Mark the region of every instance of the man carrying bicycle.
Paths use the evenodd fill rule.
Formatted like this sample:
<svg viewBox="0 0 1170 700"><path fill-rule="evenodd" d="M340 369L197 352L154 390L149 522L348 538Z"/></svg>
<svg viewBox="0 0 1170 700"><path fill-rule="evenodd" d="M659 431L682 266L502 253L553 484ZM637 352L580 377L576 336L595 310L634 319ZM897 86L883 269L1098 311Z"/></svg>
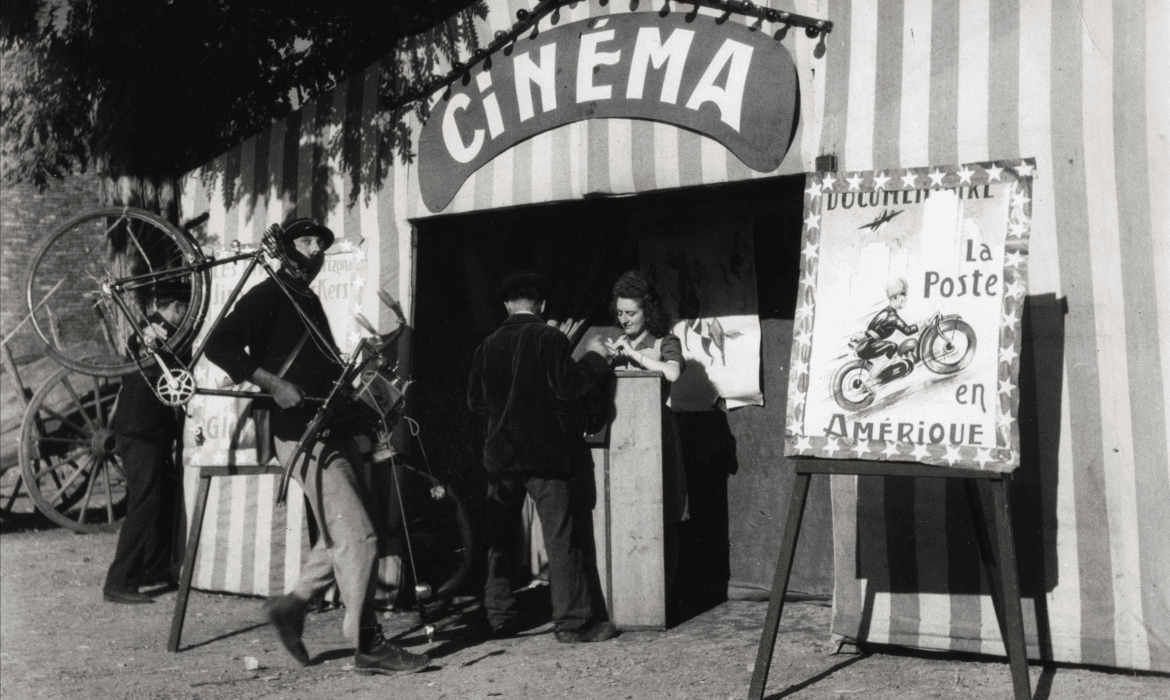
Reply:
<svg viewBox="0 0 1170 700"><path fill-rule="evenodd" d="M208 339L206 355L237 383L249 381L271 394L276 405L270 420L277 456L282 463L289 458L316 412L304 398L327 396L343 370L321 302L309 285L322 268L325 250L334 242L334 232L310 218L300 218L283 227L269 229L280 240L282 267L277 278L268 278L244 294ZM363 459L354 439L334 433L310 443L292 473L306 494L320 534L301 570L300 577L293 591L271 602L265 610L283 645L302 666L310 661L302 640L304 617L310 601L336 582L345 610L343 633L356 645L354 669L365 674L418 670L430 663L426 656L404 650L384 639L374 611L377 539L358 474Z"/></svg>

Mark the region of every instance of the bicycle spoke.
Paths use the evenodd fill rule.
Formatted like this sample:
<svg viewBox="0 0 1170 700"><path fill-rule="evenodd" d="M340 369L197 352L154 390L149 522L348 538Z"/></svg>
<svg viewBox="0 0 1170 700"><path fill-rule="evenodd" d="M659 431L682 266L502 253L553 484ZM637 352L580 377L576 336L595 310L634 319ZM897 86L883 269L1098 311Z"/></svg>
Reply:
<svg viewBox="0 0 1170 700"><path fill-rule="evenodd" d="M150 272L154 273L154 268L146 252L139 241L138 236L133 230L133 226L129 225L127 227L127 237L131 239L137 249L142 257L142 261Z"/></svg>
<svg viewBox="0 0 1170 700"><path fill-rule="evenodd" d="M117 353L119 350L115 339L117 336L116 328L111 327L109 311L104 306L108 303L104 300L99 300L95 303L93 308L98 317L100 322L100 326L108 348L112 352Z"/></svg>
<svg viewBox="0 0 1170 700"><path fill-rule="evenodd" d="M74 389L67 376L63 376L61 380L62 385L70 395L86 423L92 431L96 431L97 427L86 410L82 401Z"/></svg>

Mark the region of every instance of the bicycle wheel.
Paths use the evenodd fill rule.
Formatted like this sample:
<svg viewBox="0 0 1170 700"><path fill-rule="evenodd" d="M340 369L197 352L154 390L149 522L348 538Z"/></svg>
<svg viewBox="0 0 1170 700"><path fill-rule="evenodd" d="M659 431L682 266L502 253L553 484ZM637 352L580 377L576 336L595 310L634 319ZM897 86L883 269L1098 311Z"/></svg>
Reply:
<svg viewBox="0 0 1170 700"><path fill-rule="evenodd" d="M21 429L20 462L24 486L38 509L53 521L76 532L113 532L125 514L128 492L120 460L115 453L115 436L108 426L117 398L119 383L109 378L81 374L63 367L38 389L26 410Z"/></svg>
<svg viewBox="0 0 1170 700"><path fill-rule="evenodd" d="M472 526L466 506L449 481L406 464L398 464L395 468L396 483L400 486L405 517L400 517L393 539L402 540L399 548L403 562L404 579L401 583L397 604L401 606L411 602L443 605L454 595L465 580L474 562L475 548ZM391 513L401 513L397 494L391 492Z"/></svg>
<svg viewBox="0 0 1170 700"><path fill-rule="evenodd" d="M209 284L206 271L196 272L186 268L203 257L198 247L185 233L154 213L127 207L109 207L90 211L64 223L41 243L32 260L27 285L27 304L35 330L48 347L52 356L65 366L84 373L101 376L118 376L138 368L128 353L129 339L144 325L153 293L162 285L190 290L190 302L187 314L167 342L168 350L177 351L193 339L206 308ZM110 285L111 280L125 280L119 290Z"/></svg>

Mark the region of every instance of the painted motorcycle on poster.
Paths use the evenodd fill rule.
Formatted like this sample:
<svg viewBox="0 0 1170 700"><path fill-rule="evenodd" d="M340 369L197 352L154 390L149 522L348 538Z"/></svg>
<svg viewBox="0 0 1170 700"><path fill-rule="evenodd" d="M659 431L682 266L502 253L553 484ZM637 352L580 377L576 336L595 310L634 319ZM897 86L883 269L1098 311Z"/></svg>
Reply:
<svg viewBox="0 0 1170 700"><path fill-rule="evenodd" d="M895 361L875 373L873 361L859 357L844 364L833 374L831 385L833 397L841 408L851 411L856 411L870 407L877 396L877 387L891 383L910 374L919 363L928 370L939 375L951 375L969 366L974 358L977 342L974 329L957 315L944 316L936 313L915 337L907 338L897 345ZM850 347L856 354L863 345L864 338L851 339Z"/></svg>

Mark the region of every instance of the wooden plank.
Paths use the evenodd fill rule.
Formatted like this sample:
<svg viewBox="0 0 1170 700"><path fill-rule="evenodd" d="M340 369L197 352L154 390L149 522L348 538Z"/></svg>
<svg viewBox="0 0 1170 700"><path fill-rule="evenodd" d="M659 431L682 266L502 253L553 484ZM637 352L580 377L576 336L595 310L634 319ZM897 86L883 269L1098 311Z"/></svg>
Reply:
<svg viewBox="0 0 1170 700"><path fill-rule="evenodd" d="M612 583L610 561L609 531L610 509L608 486L608 450L602 445L590 449L594 468L595 492L596 498L592 515L593 536L597 569L607 612L612 620L613 615L612 600Z"/></svg>
<svg viewBox="0 0 1170 700"><path fill-rule="evenodd" d="M662 441L660 375L656 373L623 373L616 381L614 421L611 426L609 457L609 537L612 589L610 604L614 624L620 629L664 629L666 622L666 611L662 485Z"/></svg>

